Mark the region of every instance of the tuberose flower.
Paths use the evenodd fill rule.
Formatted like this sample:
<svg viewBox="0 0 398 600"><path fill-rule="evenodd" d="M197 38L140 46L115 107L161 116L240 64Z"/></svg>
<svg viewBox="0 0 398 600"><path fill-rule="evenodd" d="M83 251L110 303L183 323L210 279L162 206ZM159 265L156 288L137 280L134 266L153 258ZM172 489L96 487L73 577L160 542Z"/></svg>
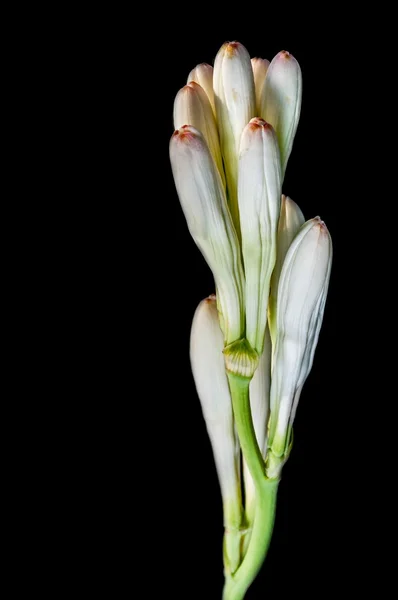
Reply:
<svg viewBox="0 0 398 600"><path fill-rule="evenodd" d="M302 76L299 64L295 58L288 51L282 51L275 56L269 66L262 91L261 108L260 116L274 127L278 139L281 156L282 172L284 176L298 125L301 110L302 90Z"/></svg>
<svg viewBox="0 0 398 600"><path fill-rule="evenodd" d="M330 235L323 221L317 217L306 222L294 239L287 253L282 269L279 282L276 317L276 344L273 359L271 391L270 395L271 407L268 446L268 476L274 476L288 452L291 432L302 388L312 367L313 359L323 318L332 262L332 244Z"/></svg>
<svg viewBox="0 0 398 600"><path fill-rule="evenodd" d="M215 280L219 305L222 313L222 321L225 343L230 344L242 337L244 330L244 301L243 286L244 278L240 255L239 244L227 205L224 187L203 135L192 126L186 125L175 131L170 139L170 157L175 184L182 208L185 215L190 233L203 255L212 271Z"/></svg>

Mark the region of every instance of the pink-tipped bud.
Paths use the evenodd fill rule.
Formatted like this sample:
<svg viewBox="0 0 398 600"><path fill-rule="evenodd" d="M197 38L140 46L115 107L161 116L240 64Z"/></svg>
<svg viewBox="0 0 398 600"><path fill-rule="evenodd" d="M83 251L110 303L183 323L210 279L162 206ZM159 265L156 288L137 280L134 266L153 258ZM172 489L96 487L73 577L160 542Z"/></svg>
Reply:
<svg viewBox="0 0 398 600"><path fill-rule="evenodd" d="M225 184L225 179L220 148L218 133L214 116L208 97L200 85L192 81L177 92L174 104L174 126L176 130L186 124L192 125L196 129L200 131L204 137L219 171L223 184Z"/></svg>
<svg viewBox="0 0 398 600"><path fill-rule="evenodd" d="M187 81L188 85L192 81L193 81L199 84L203 89L207 95L213 111L214 117L216 113L215 110L214 94L213 85L213 67L207 63L203 63L198 65L189 73Z"/></svg>

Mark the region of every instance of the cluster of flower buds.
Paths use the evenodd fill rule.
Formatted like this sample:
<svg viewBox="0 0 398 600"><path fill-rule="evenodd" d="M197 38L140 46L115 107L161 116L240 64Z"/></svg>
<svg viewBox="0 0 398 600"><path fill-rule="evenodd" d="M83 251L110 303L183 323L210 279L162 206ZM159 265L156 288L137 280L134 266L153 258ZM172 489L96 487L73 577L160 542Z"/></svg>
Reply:
<svg viewBox="0 0 398 600"><path fill-rule="evenodd" d="M237 42L227 42L220 48L213 66L200 64L190 72L187 83L177 94L174 105L174 131L170 143L170 159L177 192L191 234L213 274L216 294L200 302L194 317L191 334L191 365L212 446L223 498L225 520L228 531L239 530L245 513L242 507L240 456L226 371L250 380L250 398L251 414L258 445L264 461L265 478L278 478L289 455L292 439L292 427L301 391L311 368L320 330L328 288L332 258L332 244L329 232L319 217L306 221L298 205L282 193L284 176L292 149L300 115L302 92L302 75L298 62L288 51L279 52L271 62L260 58L251 59L245 47ZM253 518L254 490L249 470L243 463L247 523ZM232 545L228 553L232 564L236 561Z"/></svg>

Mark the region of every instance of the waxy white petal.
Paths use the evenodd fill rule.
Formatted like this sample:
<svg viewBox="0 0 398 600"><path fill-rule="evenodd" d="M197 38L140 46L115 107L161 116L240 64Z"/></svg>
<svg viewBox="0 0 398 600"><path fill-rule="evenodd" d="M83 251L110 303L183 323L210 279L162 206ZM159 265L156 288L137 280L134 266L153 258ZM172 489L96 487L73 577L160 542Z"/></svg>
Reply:
<svg viewBox="0 0 398 600"><path fill-rule="evenodd" d="M211 105L213 112L214 116L216 115L215 106L213 84L213 67L206 63L202 63L198 65L189 73L187 81L188 85L192 81L193 81L199 84L203 89L207 95Z"/></svg>
<svg viewBox="0 0 398 600"><path fill-rule="evenodd" d="M265 459L267 448L267 430L270 401L269 396L270 392L271 374L271 360L272 350L271 341L268 328L265 335L263 353L261 354L258 366L250 383L250 404L253 423L254 428L258 445L263 456ZM254 502L255 492L254 483L246 462L243 458L243 468L245 492L246 515L250 523L254 516Z"/></svg>
<svg viewBox="0 0 398 600"><path fill-rule="evenodd" d="M299 64L295 58L288 52L282 51L270 62L262 92L261 109L261 117L273 126L276 132L280 149L282 166L282 174L284 175L298 125L301 110L302 90L302 76Z"/></svg>
<svg viewBox="0 0 398 600"><path fill-rule="evenodd" d="M185 215L190 233L203 255L212 271L215 280L219 303L222 311L225 343L229 344L241 338L244 330L244 303L243 286L244 278L240 255L239 244L227 204L224 188L219 174L202 134L192 126L184 126L173 133L170 143L170 159L177 192Z"/></svg>
<svg viewBox="0 0 398 600"><path fill-rule="evenodd" d="M204 137L221 176L224 186L225 184L225 177L223 167L220 147L218 133L214 116L208 97L200 85L194 82L190 82L177 93L174 104L174 128L177 129L185 125L191 125L200 131Z"/></svg>
<svg viewBox="0 0 398 600"><path fill-rule="evenodd" d="M237 193L238 163L239 148L241 135L244 128L256 112L256 107L253 72L249 55L245 47L237 41L223 44L215 59L213 81L217 121L220 134L221 149L224 161L228 193L228 200L234 224L239 238L240 234L239 211Z"/></svg>
<svg viewBox="0 0 398 600"><path fill-rule="evenodd" d="M230 526L232 521L236 521L235 525L239 527L241 514L240 473L240 448L234 425L233 411L227 377L225 370L223 352L224 340L219 324L215 296L213 295L201 302L197 308L192 323L190 343L190 358L195 383L212 448L223 499L224 507L227 511L227 519Z"/></svg>
<svg viewBox="0 0 398 600"><path fill-rule="evenodd" d="M278 291L278 287L280 275L286 254L294 238L305 221L304 215L298 205L288 196L282 195L281 209L278 227L277 240L277 248L276 261L271 280L271 287L269 305L269 314L268 312L270 332L273 343L275 345L276 337L275 329L276 327L276 310Z"/></svg>
<svg viewBox="0 0 398 600"><path fill-rule="evenodd" d="M246 336L252 347L261 355L267 320L267 314L271 276L276 261L277 232L281 200L281 173L279 149L275 133L272 127L261 119L255 118L244 128L240 145L238 194L242 242L242 252L245 272Z"/></svg>
<svg viewBox="0 0 398 600"><path fill-rule="evenodd" d="M256 107L257 111L256 116L260 116L262 92L264 84L267 71L270 63L268 60L256 57L251 59L252 68L253 70L255 89L256 103Z"/></svg>
<svg viewBox="0 0 398 600"><path fill-rule="evenodd" d="M295 415L302 387L311 369L322 322L329 282L332 260L332 243L330 235L324 223L318 217L306 222L294 239L286 255L279 281L276 324L276 346L273 359L271 393L271 413L269 439L269 446L275 456L283 456L286 450L286 446Z"/></svg>

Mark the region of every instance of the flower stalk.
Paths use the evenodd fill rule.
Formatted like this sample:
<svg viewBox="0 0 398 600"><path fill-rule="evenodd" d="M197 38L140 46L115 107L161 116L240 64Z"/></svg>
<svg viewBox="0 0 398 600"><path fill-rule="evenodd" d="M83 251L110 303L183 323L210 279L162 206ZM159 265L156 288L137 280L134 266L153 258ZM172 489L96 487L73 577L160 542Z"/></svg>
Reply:
<svg viewBox="0 0 398 600"><path fill-rule="evenodd" d="M276 498L279 481L278 477L273 479L267 478L265 474L265 467L261 452L257 442L251 414L249 392L251 378L245 377L227 372L238 435L244 458L247 464L254 483L256 498L255 516L247 551L242 563L235 574L227 574L223 595L223 600L241 600L257 575L264 561L271 540L275 517L276 503Z"/></svg>
<svg viewBox="0 0 398 600"><path fill-rule="evenodd" d="M187 83L177 94L174 103L174 132L170 141L170 159L177 192L189 231L213 274L216 293L200 303L193 318L190 345L192 371L211 445L221 491L224 519L223 551L225 582L222 600L242 600L264 562L272 538L280 476L293 446L293 425L300 396L312 366L325 308L332 262L332 245L329 231L319 217L305 221L301 208L281 191L301 112L302 76L298 61L286 50L277 54L270 63L266 59L252 58L241 43L234 41L224 43L215 57L214 68L206 63L199 64L189 73Z"/></svg>

